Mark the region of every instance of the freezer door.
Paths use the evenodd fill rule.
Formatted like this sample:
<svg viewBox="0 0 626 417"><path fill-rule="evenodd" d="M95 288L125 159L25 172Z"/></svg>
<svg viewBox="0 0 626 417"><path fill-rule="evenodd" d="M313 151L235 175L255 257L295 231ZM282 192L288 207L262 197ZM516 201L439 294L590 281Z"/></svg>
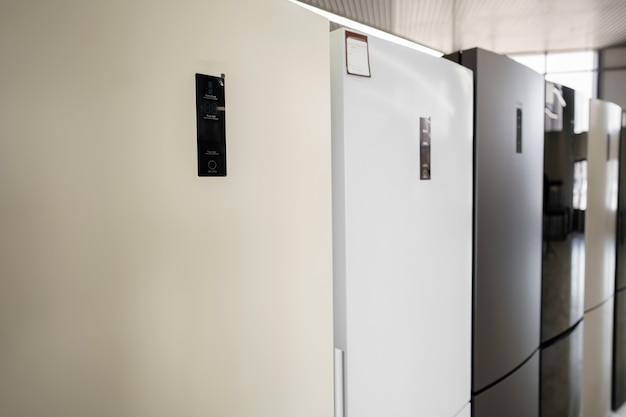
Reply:
<svg viewBox="0 0 626 417"><path fill-rule="evenodd" d="M582 321L565 335L541 351L541 417L582 417L582 382L583 352L583 340L584 322Z"/></svg>
<svg viewBox="0 0 626 417"><path fill-rule="evenodd" d="M585 279L584 275L585 261L585 242L583 234L573 233L563 240L549 242L545 247L542 281L542 342L546 342L564 332L582 318L584 314L584 293Z"/></svg>
<svg viewBox="0 0 626 417"><path fill-rule="evenodd" d="M474 397L473 399L474 409L473 417L539 417L539 352L532 356L530 360L508 377L499 383Z"/></svg>

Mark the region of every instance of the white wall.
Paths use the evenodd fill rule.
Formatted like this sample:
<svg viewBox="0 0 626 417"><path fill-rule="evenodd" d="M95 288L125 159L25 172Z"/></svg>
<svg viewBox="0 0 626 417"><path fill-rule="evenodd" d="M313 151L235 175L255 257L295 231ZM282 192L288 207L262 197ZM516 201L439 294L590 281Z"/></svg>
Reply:
<svg viewBox="0 0 626 417"><path fill-rule="evenodd" d="M9 417L140 416L289 417L330 416L332 412L332 285L328 22L283 0L187 0L150 2L139 0L9 0L0 2L0 358L0 415ZM194 73L226 74L228 178L197 178L196 166Z"/></svg>

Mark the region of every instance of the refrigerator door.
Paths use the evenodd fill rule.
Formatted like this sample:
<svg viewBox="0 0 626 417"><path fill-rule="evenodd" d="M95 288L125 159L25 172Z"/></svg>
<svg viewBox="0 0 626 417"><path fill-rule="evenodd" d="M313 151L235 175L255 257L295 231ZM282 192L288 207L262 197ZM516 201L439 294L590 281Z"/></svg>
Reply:
<svg viewBox="0 0 626 417"><path fill-rule="evenodd" d="M532 70L506 57L479 49L472 49L457 55L464 66L475 70L476 105L475 124L475 232L473 390L477 392L508 374L530 357L540 346L540 320L543 177L544 106L545 97L543 77Z"/></svg>
<svg viewBox="0 0 626 417"><path fill-rule="evenodd" d="M585 189L581 180L581 161L587 160L586 147L580 146L582 136L574 134L578 105L582 103L576 99L576 91L551 83L546 83L546 108L551 107L553 116L558 113L562 122L560 130L546 131L544 147L544 201L541 333L542 346L541 353L541 417L582 417L582 383L583 339L585 248L584 228L581 222L573 229L572 213L576 213L577 220L583 212ZM566 104L559 110L555 105ZM588 109L588 101L582 104Z"/></svg>
<svg viewBox="0 0 626 417"><path fill-rule="evenodd" d="M539 382L537 376L539 372L539 353L535 353L528 362L514 372L507 378L494 386L479 394L473 399L474 409L474 416L479 417L537 417L539 412Z"/></svg>
<svg viewBox="0 0 626 417"><path fill-rule="evenodd" d="M578 322L584 315L584 236L580 231L573 232L572 225L575 155L574 150L575 92L569 88L546 82L546 97L553 96L546 104L552 106L552 114L559 114L558 119L561 123L561 130L546 131L544 145L544 194L543 223L543 254L541 312L541 342L544 343L560 335ZM560 106L561 100L555 90L565 103L565 107Z"/></svg>
<svg viewBox="0 0 626 417"><path fill-rule="evenodd" d="M346 66L346 30L331 33L334 260L334 309L335 347L343 352L344 377L337 378L343 385L345 415L349 417L401 417L430 416L453 417L469 403L470 395L472 216L472 116L473 88L471 71L448 61L432 57L370 36L364 49L362 42L350 54L368 52L371 77L348 74ZM423 178L423 159L426 155L430 160L430 179ZM425 142L430 144L429 156L425 150Z"/></svg>
<svg viewBox="0 0 626 417"><path fill-rule="evenodd" d="M582 389L583 347L583 334L584 322L580 322L573 330L541 351L541 417L582 417Z"/></svg>

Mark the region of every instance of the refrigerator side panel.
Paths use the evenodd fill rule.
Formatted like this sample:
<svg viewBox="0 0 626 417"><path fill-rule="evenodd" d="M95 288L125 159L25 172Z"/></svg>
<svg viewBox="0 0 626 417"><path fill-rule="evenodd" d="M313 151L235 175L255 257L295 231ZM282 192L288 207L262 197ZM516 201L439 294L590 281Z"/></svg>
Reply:
<svg viewBox="0 0 626 417"><path fill-rule="evenodd" d="M475 191L475 302L474 367L473 391L478 391L512 371L537 350L540 343L540 319L543 177L544 106L544 78L530 69L505 57L478 49L476 62Z"/></svg>
<svg viewBox="0 0 626 417"><path fill-rule="evenodd" d="M335 208L343 211L337 224L343 224L344 235L334 242L345 250L335 272L345 276L345 295L339 299L343 306L335 306L340 315L345 310L345 341L337 334L337 344L344 344L345 390L345 411L347 417L377 417L383 415L413 417L417 415L454 416L470 400L471 344L472 113L473 89L471 72L465 68L370 36L367 43L371 77L347 74L345 51L334 57L333 78L342 75L343 101L333 100L341 109L343 127L339 133L341 142L333 169L344 182L338 184L337 192L343 193L343 200ZM333 32L335 47L345 48L345 31ZM424 172L424 161L429 161L429 172Z"/></svg>
<svg viewBox="0 0 626 417"><path fill-rule="evenodd" d="M616 250L615 243L619 164L618 158L619 152L619 140L622 112L620 107L615 104L593 99L590 103L590 126L588 140L588 172L587 209L585 219L586 252L585 287L585 310L592 309L605 301L614 294L615 278L615 262Z"/></svg>
<svg viewBox="0 0 626 417"><path fill-rule="evenodd" d="M334 338L335 347L345 352L346 346L346 245L345 196L344 135L343 98L343 65L341 59L344 53L344 48L338 33L332 33L330 46L331 58L331 98L332 120L331 130L332 138L332 165L333 243L333 296Z"/></svg>
<svg viewBox="0 0 626 417"><path fill-rule="evenodd" d="M345 417L345 401L346 391L345 352L347 347L346 310L346 255L345 214L345 190L343 100L343 65L340 59L345 53L342 41L337 34L331 34L330 40L331 88L331 107L332 115L331 130L332 140L331 144L332 154L332 186L333 258L333 321L334 343L334 417Z"/></svg>

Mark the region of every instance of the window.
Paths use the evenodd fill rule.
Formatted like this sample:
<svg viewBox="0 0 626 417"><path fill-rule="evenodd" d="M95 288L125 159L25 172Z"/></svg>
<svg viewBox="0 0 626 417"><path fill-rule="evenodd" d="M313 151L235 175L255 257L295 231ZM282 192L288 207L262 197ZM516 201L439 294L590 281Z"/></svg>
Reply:
<svg viewBox="0 0 626 417"><path fill-rule="evenodd" d="M552 82L566 86L585 94L588 98L597 98L597 90L598 54L596 51L579 51L575 52L530 54L509 55L509 57L533 69L537 72L544 75L547 81Z"/></svg>

